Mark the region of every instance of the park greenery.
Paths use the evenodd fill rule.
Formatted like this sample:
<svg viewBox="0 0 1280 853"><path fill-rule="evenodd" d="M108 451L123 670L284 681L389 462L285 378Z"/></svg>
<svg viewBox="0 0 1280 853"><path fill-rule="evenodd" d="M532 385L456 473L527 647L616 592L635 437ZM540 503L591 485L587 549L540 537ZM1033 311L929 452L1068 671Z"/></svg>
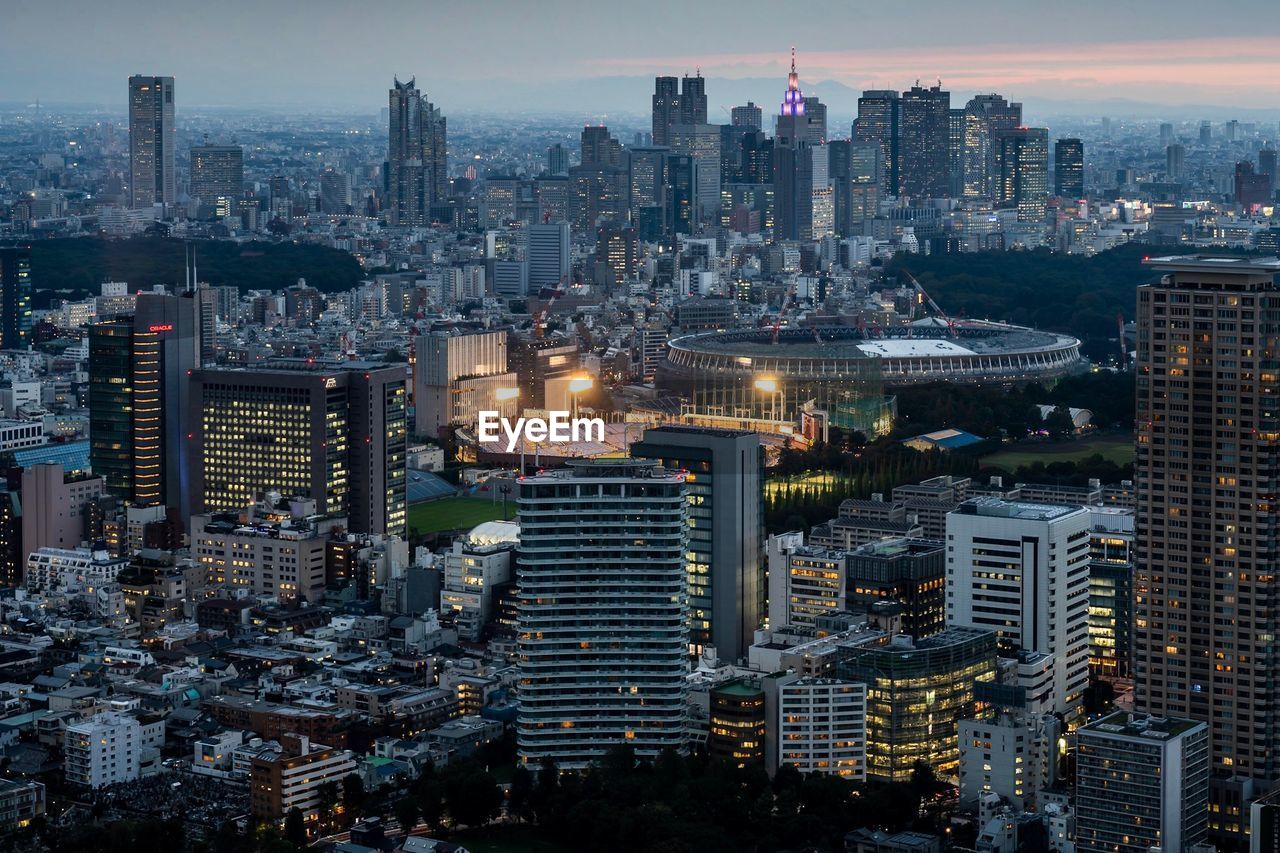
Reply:
<svg viewBox="0 0 1280 853"><path fill-rule="evenodd" d="M36 308L48 308L61 299L76 300L96 294L104 281L126 281L134 289L148 289L154 285L181 286L185 280L187 240L154 236L142 236L125 239L112 239L95 237L61 238L32 242L32 271L36 289L33 300ZM345 251L324 246L287 242L247 242L195 240L196 262L200 280L214 286L233 286L242 290L280 290L302 279L325 294L349 290L359 283L362 273L357 258Z"/></svg>

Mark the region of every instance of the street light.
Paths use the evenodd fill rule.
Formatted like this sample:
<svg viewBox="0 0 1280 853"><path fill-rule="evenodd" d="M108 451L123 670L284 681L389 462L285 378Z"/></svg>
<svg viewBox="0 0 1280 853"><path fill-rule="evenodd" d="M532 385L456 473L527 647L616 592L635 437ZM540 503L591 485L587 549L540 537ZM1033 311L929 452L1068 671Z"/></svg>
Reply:
<svg viewBox="0 0 1280 853"><path fill-rule="evenodd" d="M759 377L754 380L754 386L757 391L770 395L770 420L776 422L779 414L779 399L781 395L781 387L779 382L776 378L766 377Z"/></svg>
<svg viewBox="0 0 1280 853"><path fill-rule="evenodd" d="M568 389L572 402L572 416L576 418L579 411L579 394L593 387L594 381L590 376L583 377L571 378L568 384Z"/></svg>

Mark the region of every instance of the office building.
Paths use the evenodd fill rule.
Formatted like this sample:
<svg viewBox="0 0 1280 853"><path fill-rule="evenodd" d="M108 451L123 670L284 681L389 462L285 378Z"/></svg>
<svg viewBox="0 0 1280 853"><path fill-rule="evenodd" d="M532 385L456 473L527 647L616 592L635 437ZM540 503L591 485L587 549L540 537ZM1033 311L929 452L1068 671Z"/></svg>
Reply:
<svg viewBox="0 0 1280 853"><path fill-rule="evenodd" d="M1132 667L1134 548L1134 511L1129 508L1092 505L1089 509L1091 518L1089 585L1089 664L1091 674L1104 679L1127 679L1132 677Z"/></svg>
<svg viewBox="0 0 1280 853"><path fill-rule="evenodd" d="M1276 579L1270 568L1270 534L1275 512L1268 483L1276 472L1275 452L1280 435L1272 364L1262 346L1272 327L1267 319L1280 305L1275 282L1280 258L1228 259L1185 256L1153 258L1147 264L1162 275L1160 282L1138 287L1137 345L1136 524L1134 595L1135 708L1152 715L1208 721L1215 805L1240 808L1218 797L1237 797L1252 781L1269 782L1280 776L1274 733L1280 721L1273 701L1274 661L1279 653L1269 600L1275 595Z"/></svg>
<svg viewBox="0 0 1280 853"><path fill-rule="evenodd" d="M937 85L927 88L917 85L902 93L900 101L898 167L899 179L898 194L919 200L946 197L949 191L950 173L948 158L948 147L950 135L950 93Z"/></svg>
<svg viewBox="0 0 1280 853"><path fill-rule="evenodd" d="M900 605L901 632L916 638L925 638L941 632L945 626L946 576L945 545L939 541L917 539L889 538L863 545L848 553L846 561L844 608L857 613L870 613L875 605L882 602L891 602Z"/></svg>
<svg viewBox="0 0 1280 853"><path fill-rule="evenodd" d="M446 428L475 424L481 410L498 411L502 417L512 416L519 405L516 374L508 370L507 350L508 336L506 330L465 334L438 331L416 338L414 373L415 434L436 437Z"/></svg>
<svg viewBox="0 0 1280 853"><path fill-rule="evenodd" d="M1070 200L1084 199L1084 165L1083 144L1080 139L1070 138L1055 140L1054 155L1055 176L1054 181L1054 195Z"/></svg>
<svg viewBox="0 0 1280 853"><path fill-rule="evenodd" d="M443 202L448 194L447 149L447 119L416 87L414 78L403 84L396 78L389 92L388 192L385 205L391 225L422 225L431 222L431 206Z"/></svg>
<svg viewBox="0 0 1280 853"><path fill-rule="evenodd" d="M569 150L560 143L555 143L548 147L546 155L546 171L551 175L567 175L570 163Z"/></svg>
<svg viewBox="0 0 1280 853"><path fill-rule="evenodd" d="M130 76L129 82L130 207L137 208L158 204L171 205L176 201L175 161L176 133L174 119L174 77Z"/></svg>
<svg viewBox="0 0 1280 853"><path fill-rule="evenodd" d="M750 101L744 106L733 107L731 111L731 123L733 127L758 131L762 129L762 108Z"/></svg>
<svg viewBox="0 0 1280 853"><path fill-rule="evenodd" d="M996 637L993 632L969 627L952 627L932 637L913 641L908 635L897 635L886 645L854 647L849 658L836 666L839 679L866 684L867 776L884 781L908 781L917 762L927 763L939 776L954 776L959 768L958 720L973 716L976 709L975 683L996 679Z"/></svg>
<svg viewBox="0 0 1280 853"><path fill-rule="evenodd" d="M553 334L540 337L536 335L518 334L513 331L508 338L508 368L516 377L521 407L536 409L549 408L546 391L549 383L558 380L566 380L580 373L581 360L577 341L560 334Z"/></svg>
<svg viewBox="0 0 1280 853"><path fill-rule="evenodd" d="M1083 711L1083 693L1088 683L1089 634L1088 629L1090 511L1080 507L1008 502L998 498L982 497L965 502L947 516L947 626L971 626L995 631L1006 655L1021 649L1054 656L1054 710L1069 720Z"/></svg>
<svg viewBox="0 0 1280 853"><path fill-rule="evenodd" d="M75 548L89 538L90 531L87 522L93 508L102 497L105 487L104 478L67 473L61 463L46 462L23 469L21 473L22 541L24 549L29 552L46 546L58 548Z"/></svg>
<svg viewBox="0 0 1280 853"><path fill-rule="evenodd" d="M337 169L331 167L325 169L320 176L320 208L323 213L340 215L352 212L352 196L351 181L349 175Z"/></svg>
<svg viewBox="0 0 1280 853"><path fill-rule="evenodd" d="M720 125L703 124L678 124L671 128L671 147L674 154L688 156L696 163L695 192L697 207L697 222L719 222L721 171Z"/></svg>
<svg viewBox="0 0 1280 853"><path fill-rule="evenodd" d="M688 125L704 125L708 123L708 106L704 80L698 71L693 77L685 76L681 81L681 91L679 101L679 124ZM669 144L654 139L654 144Z"/></svg>
<svg viewBox="0 0 1280 853"><path fill-rule="evenodd" d="M1037 810L1040 793L1058 780L1059 740L1062 730L1060 722L1051 715L1002 710L997 713L974 719L963 719L959 723L960 767L959 775L960 801L963 807L972 808L984 794L995 793L1020 811Z"/></svg>
<svg viewBox="0 0 1280 853"><path fill-rule="evenodd" d="M176 296L160 293L144 292L137 294L134 313L89 327L89 400L90 456L94 472L105 479L107 489L136 504L177 507L185 518L188 513L186 487L188 480L184 450L189 430L189 372L200 365L202 323L199 302L193 291Z"/></svg>
<svg viewBox="0 0 1280 853"><path fill-rule="evenodd" d="M190 195L204 206L210 214L220 218L236 214L236 204L244 194L243 159L243 148L237 145L206 145L192 146L190 153Z"/></svg>
<svg viewBox="0 0 1280 853"><path fill-rule="evenodd" d="M900 177L899 145L900 141L901 99L897 91L890 90L865 90L858 101L858 112L854 127L854 138L859 141L877 144L880 149L880 160L884 168L880 177L882 190L886 195L895 196L899 193Z"/></svg>
<svg viewBox="0 0 1280 853"><path fill-rule="evenodd" d="M1003 97L995 93L974 96L965 106L961 161L962 191L966 198L996 198L1000 171L1001 139L1005 133L1022 126L1022 103L1008 101Z"/></svg>
<svg viewBox="0 0 1280 853"><path fill-rule="evenodd" d="M1268 188L1273 198L1276 188L1280 183L1280 177L1277 173L1277 151L1272 148L1263 148L1258 151L1258 173L1267 176L1270 180Z"/></svg>
<svg viewBox="0 0 1280 853"><path fill-rule="evenodd" d="M846 610L846 552L815 547L800 547L791 550L784 562L769 567L769 624L771 628L788 627L810 632L815 631L819 618Z"/></svg>
<svg viewBox="0 0 1280 853"><path fill-rule="evenodd" d="M13 246L0 246L0 321L0 350L27 350L32 342L32 310L31 301L34 287L32 275L30 245L24 244Z"/></svg>
<svg viewBox="0 0 1280 853"><path fill-rule="evenodd" d="M293 499L276 504L266 500L237 512L204 513L192 515L189 531L190 552L202 569L207 587L217 589L230 598L241 588L256 596L260 595L319 604L323 598L327 581L326 560L328 542L335 533L345 533L348 521L344 514L320 515L315 499Z"/></svg>
<svg viewBox="0 0 1280 853"><path fill-rule="evenodd" d="M773 241L813 239L820 235L815 224L815 194L828 192L828 154L823 146L814 142L807 113L807 101L799 87L793 50L787 88L777 117L773 159L774 217ZM834 220L834 201L830 216Z"/></svg>
<svg viewBox="0 0 1280 853"><path fill-rule="evenodd" d="M283 362L253 369L202 369L191 372L188 453L192 513L239 512L269 493L314 499L318 514L346 514L351 532L406 536L406 501L407 393L404 367L362 362Z"/></svg>
<svg viewBox="0 0 1280 853"><path fill-rule="evenodd" d="M1209 732L1205 723L1176 718L1156 718L1119 711L1083 727L1077 731L1076 792L1076 850L1080 853L1147 853L1151 850L1188 851L1207 841L1209 809Z"/></svg>
<svg viewBox="0 0 1280 853"><path fill-rule="evenodd" d="M659 461L667 469L688 471L687 484L690 524L685 571L688 587L690 640L694 654L711 644L722 660L736 661L743 657L753 641L754 630L763 622L765 596L762 513L763 493L763 450L757 433L683 426L662 426L646 430L641 440L631 446L632 457Z"/></svg>
<svg viewBox="0 0 1280 853"><path fill-rule="evenodd" d="M325 786L332 785L341 786L344 778L357 772L358 766L354 756L350 751L312 743L308 736L291 733L280 736L281 751L254 756L249 773L250 812L262 820L279 821L295 808L302 813L304 820L315 820L321 807L329 807L323 798Z"/></svg>
<svg viewBox="0 0 1280 853"><path fill-rule="evenodd" d="M680 122L681 107L678 88L679 80L675 77L663 76L655 78L655 92L652 98L652 141L654 146L670 146L670 128Z"/></svg>
<svg viewBox="0 0 1280 853"><path fill-rule="evenodd" d="M65 781L73 785L93 789L138 780L143 749L141 724L136 717L108 711L67 726L63 741Z"/></svg>
<svg viewBox="0 0 1280 853"><path fill-rule="evenodd" d="M866 728L867 688L865 684L789 672L765 678L766 705L770 712L766 740L766 769L772 776L781 765L790 764L802 773L822 773L836 775L854 782L866 780Z"/></svg>
<svg viewBox="0 0 1280 853"><path fill-rule="evenodd" d="M1181 144L1176 143L1166 146L1166 177L1170 180L1179 180L1184 176L1185 162L1185 146Z"/></svg>
<svg viewBox="0 0 1280 853"><path fill-rule="evenodd" d="M759 683L748 679L736 679L711 687L708 698L709 711L708 754L714 759L727 762L739 768L755 765L763 766L765 758L766 720L765 694Z"/></svg>
<svg viewBox="0 0 1280 853"><path fill-rule="evenodd" d="M1047 208L1048 186L1048 131L1043 128L1019 128L1002 134L1000 141L1000 181L997 202L1016 209L1018 222L1043 223Z"/></svg>
<svg viewBox="0 0 1280 853"><path fill-rule="evenodd" d="M445 554L443 584L438 604L441 614L452 614L460 638L473 642L484 640L485 627L496 620L495 589L514 580L514 555L520 528L516 522L490 521L478 525L466 535L455 540L451 549Z"/></svg>
<svg viewBox="0 0 1280 853"><path fill-rule="evenodd" d="M518 686L517 749L519 762L533 769L549 758L561 769L583 768L602 759L614 746L633 746L638 757L652 759L665 750L685 751L686 673L689 640L686 549L690 515L684 475L644 461L598 460L569 463L569 467L519 481L518 613Z"/></svg>
<svg viewBox="0 0 1280 853"><path fill-rule="evenodd" d="M570 231L568 222L561 221L530 225L527 230L527 242L528 282L529 292L536 294L544 288L559 289L567 285L571 267L570 248Z"/></svg>
<svg viewBox="0 0 1280 853"><path fill-rule="evenodd" d="M1236 163L1234 177L1234 197L1237 204L1246 207L1266 205L1272 200L1273 194L1271 176L1256 171L1254 165L1251 161L1246 160Z"/></svg>

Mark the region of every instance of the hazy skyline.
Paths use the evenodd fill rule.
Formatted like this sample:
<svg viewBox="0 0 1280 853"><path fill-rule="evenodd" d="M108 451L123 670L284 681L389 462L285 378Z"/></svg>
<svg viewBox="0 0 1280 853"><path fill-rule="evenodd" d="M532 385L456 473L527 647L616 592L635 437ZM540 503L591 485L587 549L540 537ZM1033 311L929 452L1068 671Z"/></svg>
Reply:
<svg viewBox="0 0 1280 853"><path fill-rule="evenodd" d="M727 81L722 95L747 91L769 113L782 89L791 45L797 46L802 79L821 96L823 87L845 89L827 99L836 113L852 112L851 93L870 87L902 88L938 80L959 96L994 89L1020 100L1087 106L1113 98L1166 107L1209 105L1280 113L1279 17L1267 0L1206 4L1191 0L1121 3L1086 0L1055 5L976 0L964 4L924 2L909 7L841 2L619 3L588 5L560 0L461 4L386 2L358 6L326 0L307 3L175 2L162 7L131 0L102 4L6 0L1 43L0 102L89 103L123 108L128 74L174 75L180 105L368 109L383 106L392 76L411 77L450 113L503 109L643 112L648 109L646 77L701 72L713 80ZM731 103L709 87L713 110Z"/></svg>

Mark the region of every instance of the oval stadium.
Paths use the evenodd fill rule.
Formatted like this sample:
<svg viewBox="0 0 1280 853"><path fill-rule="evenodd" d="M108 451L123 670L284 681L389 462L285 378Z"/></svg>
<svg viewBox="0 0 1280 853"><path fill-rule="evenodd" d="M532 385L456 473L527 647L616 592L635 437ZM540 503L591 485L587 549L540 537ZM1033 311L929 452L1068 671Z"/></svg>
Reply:
<svg viewBox="0 0 1280 853"><path fill-rule="evenodd" d="M693 411L712 416L796 420L806 403L827 412L834 425L880 431L876 424L883 415L881 403L895 388L943 380L964 383L1021 383L1054 379L1084 366L1076 337L987 321L946 321L930 318L907 326L869 330L847 327L792 328L778 332L765 328L691 334L672 339L658 369L657 386L683 395Z"/></svg>

